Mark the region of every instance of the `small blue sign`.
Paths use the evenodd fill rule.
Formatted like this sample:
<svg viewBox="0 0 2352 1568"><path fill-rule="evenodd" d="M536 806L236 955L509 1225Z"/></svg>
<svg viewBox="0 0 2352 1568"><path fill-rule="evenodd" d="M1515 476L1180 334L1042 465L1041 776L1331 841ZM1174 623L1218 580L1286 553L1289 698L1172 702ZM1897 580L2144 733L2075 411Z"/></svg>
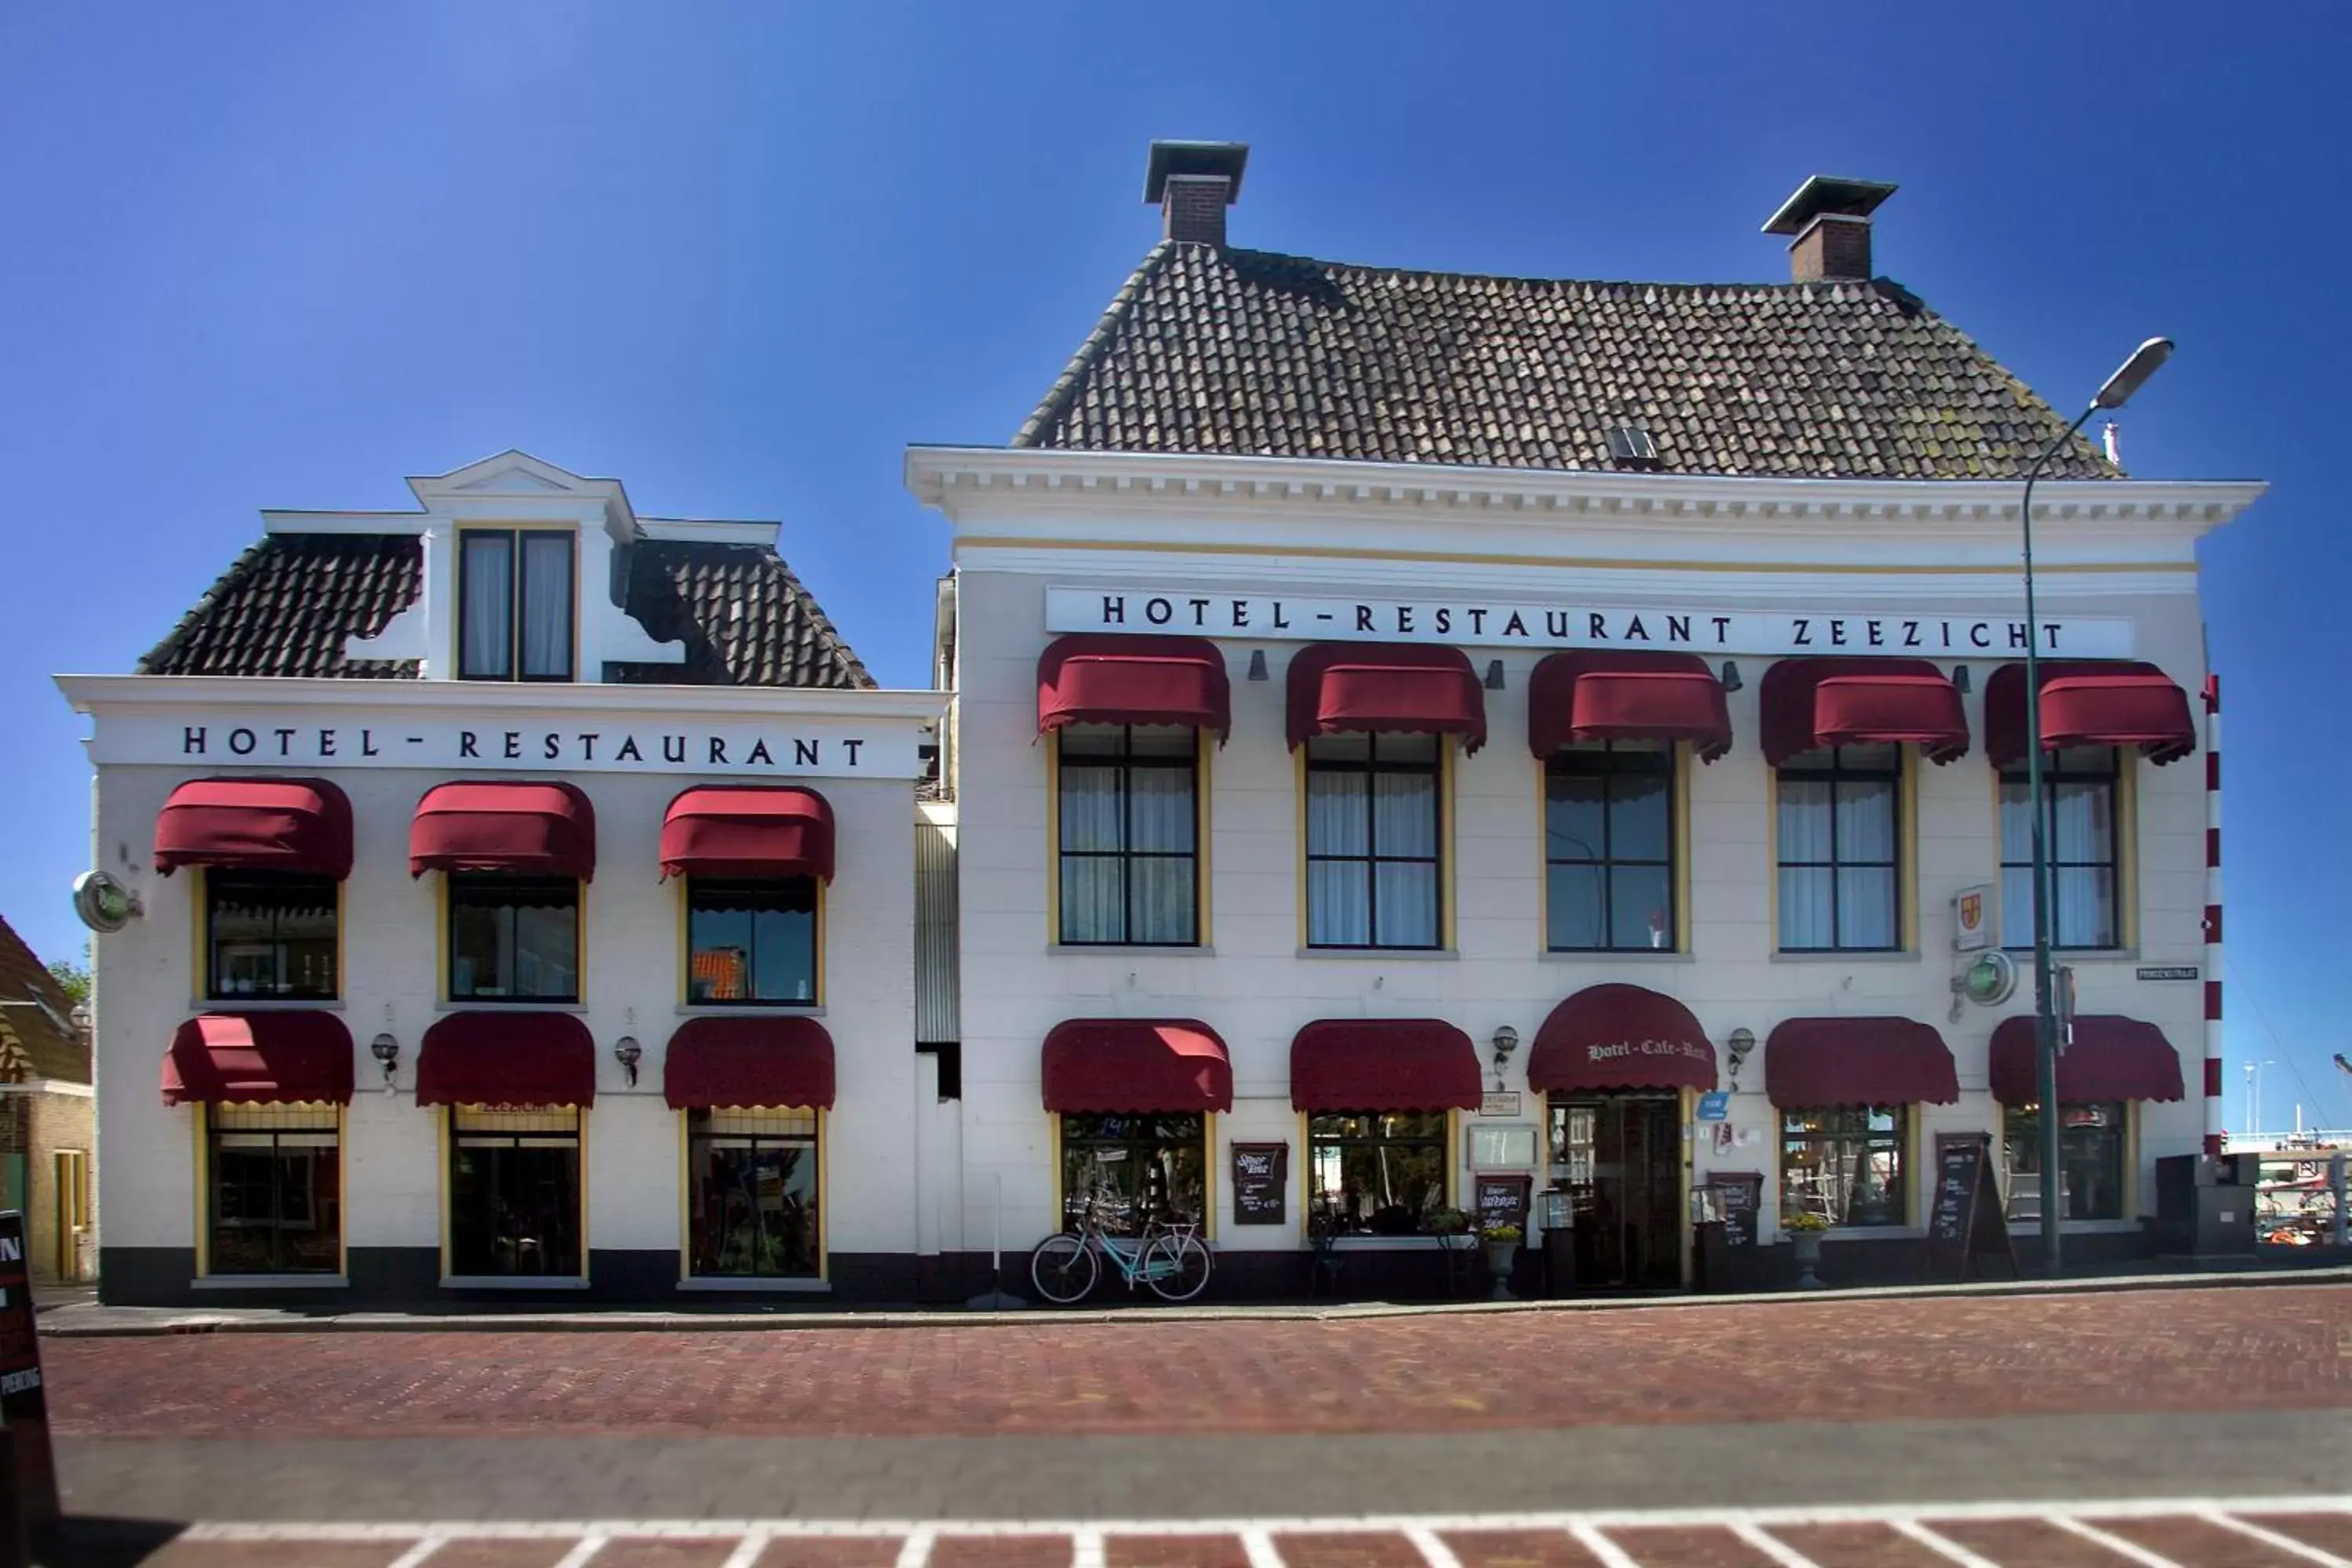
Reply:
<svg viewBox="0 0 2352 1568"><path fill-rule="evenodd" d="M1698 1100L1697 1119L1702 1121L1728 1121L1729 1091L1707 1091L1702 1093Z"/></svg>

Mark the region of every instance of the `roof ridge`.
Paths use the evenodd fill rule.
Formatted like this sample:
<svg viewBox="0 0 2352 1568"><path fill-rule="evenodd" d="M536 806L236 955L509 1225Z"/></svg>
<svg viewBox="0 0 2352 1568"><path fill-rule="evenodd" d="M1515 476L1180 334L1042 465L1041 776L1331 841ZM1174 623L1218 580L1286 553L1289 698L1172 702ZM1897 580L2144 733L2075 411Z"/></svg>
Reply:
<svg viewBox="0 0 2352 1568"><path fill-rule="evenodd" d="M790 592L810 619L814 632L843 667L854 688L877 689L877 682L812 593L808 590L779 552L769 548L767 552L775 560Z"/></svg>
<svg viewBox="0 0 2352 1568"><path fill-rule="evenodd" d="M1035 409L1013 437L1009 446L1018 448L1043 445L1038 438L1058 420L1101 353L1113 340L1139 299L1146 282L1167 265L1179 242L1165 238L1156 243L1127 279Z"/></svg>
<svg viewBox="0 0 2352 1568"><path fill-rule="evenodd" d="M2036 408L2045 411L2053 418L2063 421L2066 416L2010 369L2006 362L1994 355L1971 334L1906 289L1901 291L1923 311L1999 374L2024 411L2030 414ZM2109 460L2102 446L2077 427L2071 437L2074 458L2089 462L2111 478L2125 479L2130 476L2121 466Z"/></svg>
<svg viewBox="0 0 2352 1568"><path fill-rule="evenodd" d="M1460 279L1465 281L1580 287L1601 289L1659 289L1686 292L1737 290L1786 293L1821 292L1859 286L1890 287L1909 296L1909 291L1889 278L1769 281L1739 279L1673 280L1542 276L1400 266L1338 260L1298 254L1228 246L1223 255L1345 269L1352 272L1399 277Z"/></svg>

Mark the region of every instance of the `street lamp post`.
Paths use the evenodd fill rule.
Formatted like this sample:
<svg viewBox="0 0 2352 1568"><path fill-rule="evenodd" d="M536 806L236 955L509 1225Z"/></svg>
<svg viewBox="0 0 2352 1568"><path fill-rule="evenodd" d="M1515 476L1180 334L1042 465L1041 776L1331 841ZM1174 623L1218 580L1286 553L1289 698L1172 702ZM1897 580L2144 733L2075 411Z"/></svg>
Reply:
<svg viewBox="0 0 2352 1568"><path fill-rule="evenodd" d="M2152 338L2143 342L2101 387L2084 411L2038 454L2026 477L2021 514L2026 626L2025 724L2031 835L2036 1012L2035 1029L2041 1138L2041 1227L2045 1271L2054 1276L2061 1267L2061 1126L2057 1096L2058 1037L2050 932L2050 871L2046 823L2049 810L2043 799L2039 642L2032 563L2032 495L2042 470L2095 412L2120 408L2168 358L2174 345L2169 339Z"/></svg>

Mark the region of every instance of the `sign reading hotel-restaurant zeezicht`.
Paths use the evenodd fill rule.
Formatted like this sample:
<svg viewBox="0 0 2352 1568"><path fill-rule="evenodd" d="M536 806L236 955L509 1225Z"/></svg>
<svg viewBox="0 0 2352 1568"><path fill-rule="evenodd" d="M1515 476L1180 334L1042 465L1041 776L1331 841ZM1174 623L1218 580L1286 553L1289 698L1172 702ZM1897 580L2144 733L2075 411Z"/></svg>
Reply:
<svg viewBox="0 0 2352 1568"><path fill-rule="evenodd" d="M1046 619L1048 632L1184 635L1284 640L1415 642L1553 648L1610 647L1784 657L1863 655L1937 658L2004 658L2025 654L2030 632L2022 620L1931 609L1863 613L1834 608L1727 609L1675 604L1593 605L1562 602L1507 602L1456 599L1339 599L1207 592L1196 587L1150 585L1140 587L1047 587ZM2040 656L2089 658L2128 658L2133 650L2133 623L2124 618L2063 617L2039 619L2033 628Z"/></svg>
<svg viewBox="0 0 2352 1568"><path fill-rule="evenodd" d="M94 763L289 769L406 768L448 772L595 772L737 775L748 780L800 776L919 777L924 769L912 725L800 721L666 724L641 715L579 714L560 721L542 715L480 721L385 713L178 708L170 714L106 714L97 721L88 752Z"/></svg>

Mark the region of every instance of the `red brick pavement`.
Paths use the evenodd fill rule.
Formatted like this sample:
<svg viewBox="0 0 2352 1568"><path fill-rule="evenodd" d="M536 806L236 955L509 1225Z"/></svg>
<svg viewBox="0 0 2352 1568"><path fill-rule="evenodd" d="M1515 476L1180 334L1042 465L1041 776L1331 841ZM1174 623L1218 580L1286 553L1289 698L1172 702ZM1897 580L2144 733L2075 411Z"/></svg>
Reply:
<svg viewBox="0 0 2352 1568"><path fill-rule="evenodd" d="M1838 1300L1738 1306L1301 1321L1243 1320L667 1333L341 1332L51 1340L45 1347L53 1421L66 1436L757 1434L811 1436L1383 1433L1643 1424L2352 1406L2352 1289L2325 1286L2175 1290L2043 1298Z"/></svg>

